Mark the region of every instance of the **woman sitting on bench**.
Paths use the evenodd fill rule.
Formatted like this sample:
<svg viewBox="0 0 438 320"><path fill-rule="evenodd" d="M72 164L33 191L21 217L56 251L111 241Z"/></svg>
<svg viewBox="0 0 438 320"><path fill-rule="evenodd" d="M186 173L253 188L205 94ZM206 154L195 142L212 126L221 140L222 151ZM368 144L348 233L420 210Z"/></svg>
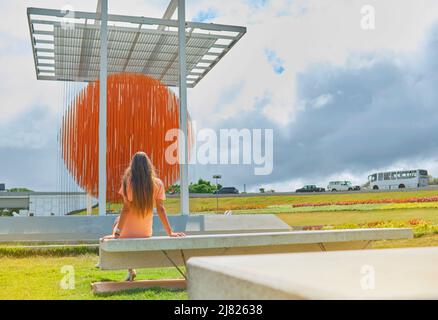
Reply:
<svg viewBox="0 0 438 320"><path fill-rule="evenodd" d="M115 222L112 235L104 237L103 239L124 238L142 238L151 237L153 232L152 228L153 222L153 207L156 206L158 215L163 224L165 230L170 237L181 237L186 235L181 232L173 232L169 223L163 201L166 197L163 183L160 179L156 177L155 170L148 156L143 152L137 152L133 157L130 165L126 170L124 174L119 192L122 195L124 203L123 208L119 217ZM135 269L129 269L126 281L133 281L136 276Z"/></svg>

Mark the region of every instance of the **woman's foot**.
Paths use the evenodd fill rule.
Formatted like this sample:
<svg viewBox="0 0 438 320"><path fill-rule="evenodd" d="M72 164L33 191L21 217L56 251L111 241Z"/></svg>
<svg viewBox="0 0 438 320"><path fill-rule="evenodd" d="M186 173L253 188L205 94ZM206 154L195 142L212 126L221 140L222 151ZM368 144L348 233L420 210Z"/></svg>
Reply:
<svg viewBox="0 0 438 320"><path fill-rule="evenodd" d="M134 281L134 280L136 277L136 271L134 270L128 270L128 273L124 281L130 281L130 282Z"/></svg>

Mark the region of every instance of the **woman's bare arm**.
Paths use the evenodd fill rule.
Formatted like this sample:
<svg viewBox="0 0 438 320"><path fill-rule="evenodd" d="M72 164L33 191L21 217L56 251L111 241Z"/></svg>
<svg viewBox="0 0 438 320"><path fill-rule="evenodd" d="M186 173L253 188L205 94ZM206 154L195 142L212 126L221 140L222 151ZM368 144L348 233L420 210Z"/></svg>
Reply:
<svg viewBox="0 0 438 320"><path fill-rule="evenodd" d="M162 223L167 234L172 237L183 237L186 235L182 232L173 232L169 223L163 201L161 200L157 200L156 206L157 210L157 213Z"/></svg>
<svg viewBox="0 0 438 320"><path fill-rule="evenodd" d="M115 236L116 236L120 235L121 231L122 230L126 220L126 215L127 217L128 212L125 205L124 204L121 210L117 224L115 231Z"/></svg>

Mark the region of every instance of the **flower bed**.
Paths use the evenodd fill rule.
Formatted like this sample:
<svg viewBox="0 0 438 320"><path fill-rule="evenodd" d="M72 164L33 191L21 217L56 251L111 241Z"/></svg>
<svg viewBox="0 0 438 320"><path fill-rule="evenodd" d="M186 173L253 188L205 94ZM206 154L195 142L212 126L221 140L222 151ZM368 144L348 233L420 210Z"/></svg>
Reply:
<svg viewBox="0 0 438 320"><path fill-rule="evenodd" d="M432 222L418 219L412 219L408 221L382 221L370 222L362 224L346 224L331 226L324 227L325 230L342 229L372 228L411 228L413 231L415 237L419 237L425 235L438 234L438 225L433 224Z"/></svg>
<svg viewBox="0 0 438 320"><path fill-rule="evenodd" d="M438 202L438 196L433 196L429 197L418 197L402 199L376 199L360 200L342 201L326 202L310 203L306 203L292 204L292 208L309 207L316 207L336 205L347 205L370 204L380 204L403 203L419 203L434 202Z"/></svg>

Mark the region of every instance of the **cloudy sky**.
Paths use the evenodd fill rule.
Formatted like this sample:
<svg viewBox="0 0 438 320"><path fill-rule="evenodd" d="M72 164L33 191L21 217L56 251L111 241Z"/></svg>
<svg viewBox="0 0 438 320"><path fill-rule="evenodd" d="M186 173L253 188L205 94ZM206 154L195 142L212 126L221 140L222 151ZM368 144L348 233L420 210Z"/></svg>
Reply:
<svg viewBox="0 0 438 320"><path fill-rule="evenodd" d="M254 168L248 165L230 166L190 166L191 179L201 176L208 178L217 172L223 175L223 184L256 190L260 187L282 191L291 190L305 183L325 184L332 179L349 179L358 184L364 183L368 174L377 170L423 168L438 177L438 89L438 0L330 0L187 0L187 15L190 20L247 26L247 34L196 88L189 90L189 110L198 128L274 129L273 172L265 176L254 176ZM6 182L7 187L25 186L37 190L57 190L57 133L62 101L62 83L36 81L26 16L26 7L60 8L68 4L81 11L95 11L94 1L76 0L64 1L46 0L8 1L0 0L0 57L2 64L0 71L0 182ZM160 17L167 6L167 0L109 0L109 10L113 13ZM375 30L365 30L361 26L363 5L372 5L375 9Z"/></svg>

